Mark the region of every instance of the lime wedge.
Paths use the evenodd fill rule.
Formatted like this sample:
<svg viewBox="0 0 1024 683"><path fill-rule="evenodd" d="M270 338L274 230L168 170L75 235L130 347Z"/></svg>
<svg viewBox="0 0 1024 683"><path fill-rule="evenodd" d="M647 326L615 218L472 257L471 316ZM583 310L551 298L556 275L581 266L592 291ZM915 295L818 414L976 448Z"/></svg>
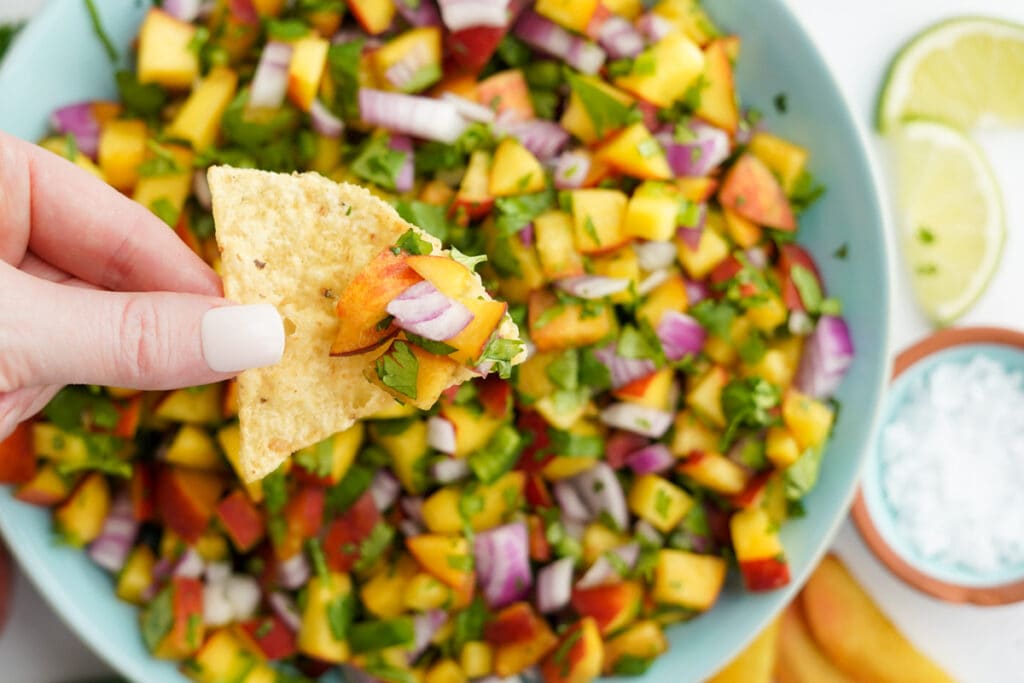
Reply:
<svg viewBox="0 0 1024 683"><path fill-rule="evenodd" d="M890 66L877 107L876 124L881 132L887 132L895 124L906 118L930 118L964 129L978 124L994 121L1009 125L1024 125L1024 26L987 18L959 18L943 22L921 32L899 52Z"/></svg>
<svg viewBox="0 0 1024 683"><path fill-rule="evenodd" d="M961 131L940 123L921 120L907 122L895 130L890 137L895 154L898 210L898 228L902 251L919 302L928 316L941 325L948 325L967 310L983 291L997 268L1005 235L1005 225L999 186L980 148Z"/></svg>

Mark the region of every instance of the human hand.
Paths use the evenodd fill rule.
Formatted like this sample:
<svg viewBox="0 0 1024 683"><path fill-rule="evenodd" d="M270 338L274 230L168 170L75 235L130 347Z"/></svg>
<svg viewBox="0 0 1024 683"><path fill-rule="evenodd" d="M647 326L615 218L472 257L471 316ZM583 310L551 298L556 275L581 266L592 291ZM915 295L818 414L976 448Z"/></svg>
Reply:
<svg viewBox="0 0 1024 683"><path fill-rule="evenodd" d="M10 434L18 423L39 411L64 384L95 384L153 390L205 384L227 379L240 370L277 363L283 351L284 333L280 316L270 305L238 306L222 297L219 277L156 216L98 179L56 155L0 132L0 441Z"/></svg>

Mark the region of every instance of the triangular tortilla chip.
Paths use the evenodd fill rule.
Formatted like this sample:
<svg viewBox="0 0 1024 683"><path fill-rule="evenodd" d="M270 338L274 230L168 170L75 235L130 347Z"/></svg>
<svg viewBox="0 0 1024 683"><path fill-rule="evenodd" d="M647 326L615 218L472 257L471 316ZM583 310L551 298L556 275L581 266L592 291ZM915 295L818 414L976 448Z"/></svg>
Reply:
<svg viewBox="0 0 1024 683"><path fill-rule="evenodd" d="M273 367L245 371L238 376L241 476L247 481L258 479L277 469L292 453L350 427L357 420L394 404L395 399L366 380L362 374L369 361L385 347L358 356L332 357L328 354L338 328L334 299L374 257L412 227L390 206L361 187L335 182L315 173L289 175L216 166L208 172L226 298L241 303L272 303L285 320L286 343L282 361ZM518 338L518 330L507 316L498 334L507 338ZM474 376L467 368L456 369L450 384L458 384ZM431 236L419 233L439 250L441 245Z"/></svg>

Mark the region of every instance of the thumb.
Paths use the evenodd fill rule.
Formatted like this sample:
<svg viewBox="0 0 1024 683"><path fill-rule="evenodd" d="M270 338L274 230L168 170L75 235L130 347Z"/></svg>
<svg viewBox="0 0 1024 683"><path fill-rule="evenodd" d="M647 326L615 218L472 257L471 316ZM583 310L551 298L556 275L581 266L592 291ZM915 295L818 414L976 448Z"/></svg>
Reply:
<svg viewBox="0 0 1024 683"><path fill-rule="evenodd" d="M244 369L271 365L279 361L284 349L284 328L278 312L269 304L241 306L217 297L172 293L120 293L63 286L15 272L12 278L20 281L6 283L6 293L0 306L0 348L4 347L2 327L6 327L13 335L13 354L5 351L0 358L0 391L51 384L99 384L144 389L166 389L221 381Z"/></svg>

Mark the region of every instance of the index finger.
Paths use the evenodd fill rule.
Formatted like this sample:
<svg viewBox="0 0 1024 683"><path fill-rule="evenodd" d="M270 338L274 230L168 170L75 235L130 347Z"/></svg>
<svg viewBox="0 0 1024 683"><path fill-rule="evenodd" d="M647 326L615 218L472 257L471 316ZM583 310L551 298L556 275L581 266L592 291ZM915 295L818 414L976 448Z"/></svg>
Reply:
<svg viewBox="0 0 1024 683"><path fill-rule="evenodd" d="M0 188L8 188L8 193L0 192L0 234L10 235L17 244L17 236L28 230L27 247L50 264L106 289L128 291L175 291L217 296L221 293L220 280L213 270L188 248L168 226L147 209L75 165L37 146L0 133ZM22 224L27 215L29 224Z"/></svg>

